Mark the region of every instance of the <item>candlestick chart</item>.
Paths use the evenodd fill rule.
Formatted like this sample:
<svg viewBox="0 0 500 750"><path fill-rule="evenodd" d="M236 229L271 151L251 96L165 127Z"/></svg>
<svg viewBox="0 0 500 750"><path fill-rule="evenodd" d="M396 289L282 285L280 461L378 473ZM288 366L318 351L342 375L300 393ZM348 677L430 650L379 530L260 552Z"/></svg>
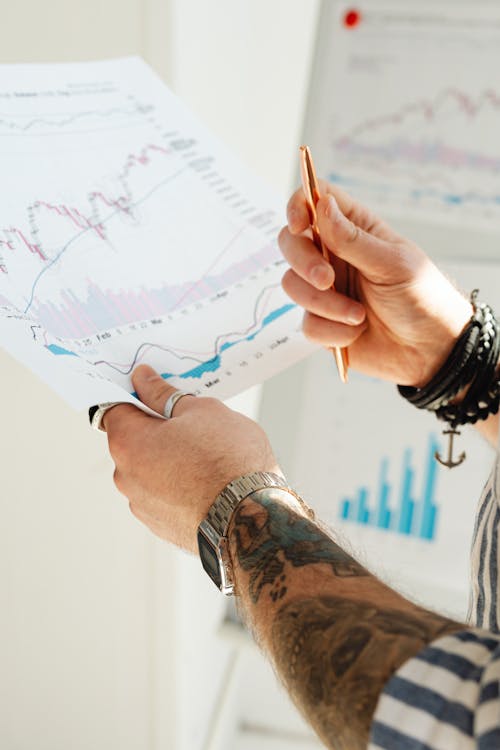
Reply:
<svg viewBox="0 0 500 750"><path fill-rule="evenodd" d="M11 187L0 210L0 305L10 320L26 320L26 336L51 353L95 377L111 380L130 391L130 375L135 365L146 361L174 382L192 380L198 391L208 388L223 397L257 381L308 351L299 331L298 312L281 291L282 261L275 241L281 221L279 204L208 135L140 62L131 60L107 65L106 84L92 83L87 66L51 67L52 77L70 76L70 84L35 90L35 103L9 90L0 73L0 157L11 178Z"/></svg>

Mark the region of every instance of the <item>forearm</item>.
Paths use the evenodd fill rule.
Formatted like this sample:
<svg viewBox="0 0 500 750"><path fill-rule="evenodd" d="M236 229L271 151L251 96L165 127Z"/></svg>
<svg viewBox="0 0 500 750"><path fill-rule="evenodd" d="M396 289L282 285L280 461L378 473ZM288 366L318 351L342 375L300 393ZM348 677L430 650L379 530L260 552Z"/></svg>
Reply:
<svg viewBox="0 0 500 750"><path fill-rule="evenodd" d="M340 548L318 525L284 505L261 498L242 502L236 511L230 531L230 545L240 607L257 639L272 660L279 675L297 706L329 748L366 748L371 720L380 694L391 675L400 665L442 634L461 630L464 626L417 607L380 582Z"/></svg>

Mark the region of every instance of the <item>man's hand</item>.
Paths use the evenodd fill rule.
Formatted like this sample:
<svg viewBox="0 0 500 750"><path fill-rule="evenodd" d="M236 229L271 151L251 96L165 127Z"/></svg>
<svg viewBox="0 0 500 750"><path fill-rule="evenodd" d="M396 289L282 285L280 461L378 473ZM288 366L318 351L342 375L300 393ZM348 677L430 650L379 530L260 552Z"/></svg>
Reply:
<svg viewBox="0 0 500 750"><path fill-rule="evenodd" d="M392 229L339 189L322 183L323 196L317 205L318 225L322 240L331 253L334 270L322 257L308 234L309 219L302 190L293 195L288 204L288 226L282 230L279 239L280 248L292 268L283 276L283 288L294 301L305 309L304 332L308 338L325 346L348 346L350 365L359 371L398 383L420 387L429 381L445 361L472 313L471 305L456 289L416 245L396 234ZM340 292L345 288L346 263L349 267L351 292L349 298ZM335 281L337 292L330 288Z"/></svg>
<svg viewBox="0 0 500 750"><path fill-rule="evenodd" d="M114 478L118 490L128 498L132 513L157 535L191 552L197 550L196 535L198 526L218 494L230 481L242 475L256 471L280 472L266 435L257 424L214 399L185 396L175 406L172 419L164 420L149 416L132 406L120 404L107 412L104 419L111 454L116 466ZM149 366L139 366L133 376L133 383L141 401L161 415L168 397L175 391Z"/></svg>

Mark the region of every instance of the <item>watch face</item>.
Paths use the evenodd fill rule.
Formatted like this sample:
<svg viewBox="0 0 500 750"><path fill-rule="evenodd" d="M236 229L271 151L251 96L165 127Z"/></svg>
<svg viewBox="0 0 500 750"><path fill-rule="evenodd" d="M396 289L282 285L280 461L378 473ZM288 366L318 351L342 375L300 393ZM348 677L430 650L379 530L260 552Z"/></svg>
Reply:
<svg viewBox="0 0 500 750"><path fill-rule="evenodd" d="M222 580L219 560L216 551L207 540L203 533L199 529L198 534L198 541L199 553L203 568L220 590L222 587Z"/></svg>

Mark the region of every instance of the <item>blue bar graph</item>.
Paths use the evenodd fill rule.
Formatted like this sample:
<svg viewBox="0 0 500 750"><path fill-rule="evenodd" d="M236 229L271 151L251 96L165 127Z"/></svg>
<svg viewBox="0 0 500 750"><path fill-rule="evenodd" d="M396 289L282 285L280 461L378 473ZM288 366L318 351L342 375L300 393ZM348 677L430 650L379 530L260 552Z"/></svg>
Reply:
<svg viewBox="0 0 500 750"><path fill-rule="evenodd" d="M425 462L418 474L414 464L412 450L406 449L402 459L398 492L396 496L394 485L389 480L390 461L387 457L382 458L379 469L378 484L374 497L374 501L370 504L370 493L368 488L363 486L357 489L352 498L343 498L340 504L339 519L390 532L431 541L435 539L438 519L438 508L435 498L435 492L438 466L434 457L435 450L440 450L435 435L429 437ZM417 498L416 483L420 488L420 494Z"/></svg>
<svg viewBox="0 0 500 750"><path fill-rule="evenodd" d="M390 528L392 514L389 508L389 503L390 485L387 480L389 462L385 457L381 463L379 482L378 499L379 497L378 510L376 516L375 525L380 528L386 529Z"/></svg>

